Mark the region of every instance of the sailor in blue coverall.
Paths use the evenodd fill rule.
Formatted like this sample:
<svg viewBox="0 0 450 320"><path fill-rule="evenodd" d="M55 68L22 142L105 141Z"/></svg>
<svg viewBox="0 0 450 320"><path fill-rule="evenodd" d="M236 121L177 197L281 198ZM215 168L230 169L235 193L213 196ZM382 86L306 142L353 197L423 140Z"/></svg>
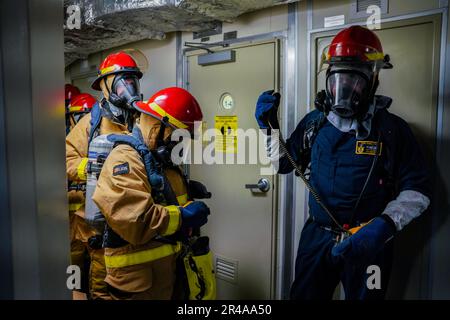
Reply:
<svg viewBox="0 0 450 320"><path fill-rule="evenodd" d="M279 140L274 138L273 129L278 129L277 110L281 95L272 91L264 92L258 99L255 116L261 129L268 129L267 142L268 156L278 168L278 173L287 174L296 169L286 155L288 152L302 172L309 172L309 183L331 215L319 203L311 192L309 200L309 217L302 231L296 261L295 279L291 289L291 299L331 299L334 291L340 281L343 285L346 299L383 299L386 293L392 261L392 238L412 220L424 212L430 204L430 186L428 169L415 138L406 122L387 110L393 101L388 97L375 95L378 84L378 74L381 68L392 68L388 56L384 55L379 39L372 31L355 25L340 32L323 54L324 62L328 64L326 90L318 94L316 109L303 118L284 146ZM381 271L381 288L367 288L367 267L377 265Z"/></svg>

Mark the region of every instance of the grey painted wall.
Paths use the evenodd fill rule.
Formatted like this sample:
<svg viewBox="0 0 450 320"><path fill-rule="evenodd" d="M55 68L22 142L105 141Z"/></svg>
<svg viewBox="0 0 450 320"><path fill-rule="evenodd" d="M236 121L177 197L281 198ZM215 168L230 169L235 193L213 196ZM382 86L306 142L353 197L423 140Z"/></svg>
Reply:
<svg viewBox="0 0 450 320"><path fill-rule="evenodd" d="M2 202L1 223L7 223L1 227L9 230L3 237L9 238L2 242L1 261L9 266L8 274L1 276L7 276L11 282L7 284L8 291L1 296L19 299L63 299L69 297L70 292L66 287L66 269L69 264L69 235L66 186L64 139L65 132L64 111L64 76L62 14L62 0L52 0L46 1L28 0L10 1L0 2L2 77L4 90L0 98L2 129L2 148L0 148L0 164L2 173L1 190L7 190L5 203Z"/></svg>

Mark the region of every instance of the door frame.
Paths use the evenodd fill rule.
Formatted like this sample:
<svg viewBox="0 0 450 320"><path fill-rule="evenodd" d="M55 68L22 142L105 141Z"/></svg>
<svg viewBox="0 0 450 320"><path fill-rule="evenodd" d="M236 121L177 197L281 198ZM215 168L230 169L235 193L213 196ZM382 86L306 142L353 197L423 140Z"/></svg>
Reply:
<svg viewBox="0 0 450 320"><path fill-rule="evenodd" d="M448 63L448 54L447 50L448 36L448 7L444 7L438 9L428 10L416 13L396 16L388 18L381 19L381 24L382 28L387 25L404 22L409 25L416 22L421 23L425 21L435 22L440 19L440 52L437 54L439 67L437 75L438 95L435 99L436 107L436 122L435 131L436 135L435 144L435 154L433 155L437 161L442 158L442 154L444 138L444 110L447 103L449 102L444 100L445 94L444 89L446 73L446 66ZM316 56L313 52L315 40L320 37L333 34L345 28L356 25L365 26L364 20L359 22L351 23L336 27L311 29L307 33L307 80L307 112L311 111L312 91L316 86L315 79L313 73L316 67ZM436 254L434 248L434 238L431 238L429 245L429 262L426 267L427 273L421 281L426 285L424 292L420 292L422 298L427 298L432 297L433 277L431 273L433 269L433 256ZM308 21L312 21L312 7L308 5ZM305 200L304 215L304 219L306 220L308 209L308 202ZM430 231L432 235L437 227L433 218ZM434 205L432 214L439 209ZM295 236L299 237L300 230L296 230ZM304 198L308 199L308 192L306 189ZM438 167L433 170L439 170ZM433 193L437 190L435 187ZM343 297L343 291L340 296Z"/></svg>
<svg viewBox="0 0 450 320"><path fill-rule="evenodd" d="M276 55L276 77L278 85L275 89L280 91L285 97L280 109L281 126L282 134L286 136L295 129L296 121L295 115L296 111L297 87L296 75L297 47L297 4L288 4L288 29L284 31L278 31L213 43L217 45L214 49L222 50L270 43L274 43L278 49ZM294 234L293 219L295 212L294 198L295 192L288 193L288 190L294 190L294 180L292 175L276 175L274 179L274 185L278 187L277 195L274 200L272 210L274 234L273 238L271 286L270 299L283 299L288 297L291 280L293 276L293 266L295 257L293 240ZM182 48L181 34L177 34L177 85L189 91L189 70L188 57L200 50L192 48ZM226 44L230 47L221 48L221 44Z"/></svg>

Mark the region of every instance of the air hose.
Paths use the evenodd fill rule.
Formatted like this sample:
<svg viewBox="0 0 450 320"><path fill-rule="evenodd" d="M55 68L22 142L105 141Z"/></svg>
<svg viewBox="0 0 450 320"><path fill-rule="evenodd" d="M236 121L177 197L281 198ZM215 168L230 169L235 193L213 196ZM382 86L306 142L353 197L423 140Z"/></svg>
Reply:
<svg viewBox="0 0 450 320"><path fill-rule="evenodd" d="M312 195L315 200L319 205L326 213L338 228L341 231L348 234L350 232L342 226L337 220L321 199L319 195L310 183L308 179L307 179L299 166L295 161L288 150L286 146L286 142L281 135L280 129L275 129L279 131L279 143L281 150L286 156L291 165L293 166L297 174L302 180L309 191ZM269 120L269 125L272 131L273 127Z"/></svg>

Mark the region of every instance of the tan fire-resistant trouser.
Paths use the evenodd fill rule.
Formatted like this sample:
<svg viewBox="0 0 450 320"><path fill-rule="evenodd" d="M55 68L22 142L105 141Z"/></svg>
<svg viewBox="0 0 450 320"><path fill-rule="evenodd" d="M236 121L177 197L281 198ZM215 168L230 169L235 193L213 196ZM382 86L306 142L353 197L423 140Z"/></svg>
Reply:
<svg viewBox="0 0 450 320"><path fill-rule="evenodd" d="M73 300L87 300L88 289L85 284L88 280L84 278L87 277L87 272L86 268L87 264L88 252L86 245L82 242L78 240L72 240L71 243L71 265L76 265L80 268L82 280L81 278L81 290L73 290Z"/></svg>
<svg viewBox="0 0 450 320"><path fill-rule="evenodd" d="M82 277L88 277L88 281L82 279L82 283L88 282L88 288L83 288L82 292L88 293L91 299L110 299L107 289L107 286L104 280L106 276L106 269L104 259L104 250L100 249L96 250L89 247L88 243L88 239L96 234L94 230L88 225L83 218L75 214L70 214L71 240L71 263L80 267ZM86 260L86 259L90 260L89 265Z"/></svg>
<svg viewBox="0 0 450 320"><path fill-rule="evenodd" d="M81 284L82 286L80 290L74 290L81 294L73 295L75 300L83 296L82 294L87 294L89 293L89 289L86 284L88 283L87 276L88 278L89 258L89 249L87 243L87 239L88 233L86 233L86 228L83 226L84 220L73 212L70 212L69 215L70 221L70 248L71 264L76 265L80 268L81 274Z"/></svg>
<svg viewBox="0 0 450 320"><path fill-rule="evenodd" d="M89 250L91 260L89 276L89 288L91 299L111 300L111 298L108 292L107 285L105 281L106 274L106 270L104 258L104 249L91 249Z"/></svg>
<svg viewBox="0 0 450 320"><path fill-rule="evenodd" d="M109 283L108 288L111 299L116 300L171 300L173 293L176 274L176 261L177 255L171 255L151 262L127 267L108 270L108 276L107 280Z"/></svg>

